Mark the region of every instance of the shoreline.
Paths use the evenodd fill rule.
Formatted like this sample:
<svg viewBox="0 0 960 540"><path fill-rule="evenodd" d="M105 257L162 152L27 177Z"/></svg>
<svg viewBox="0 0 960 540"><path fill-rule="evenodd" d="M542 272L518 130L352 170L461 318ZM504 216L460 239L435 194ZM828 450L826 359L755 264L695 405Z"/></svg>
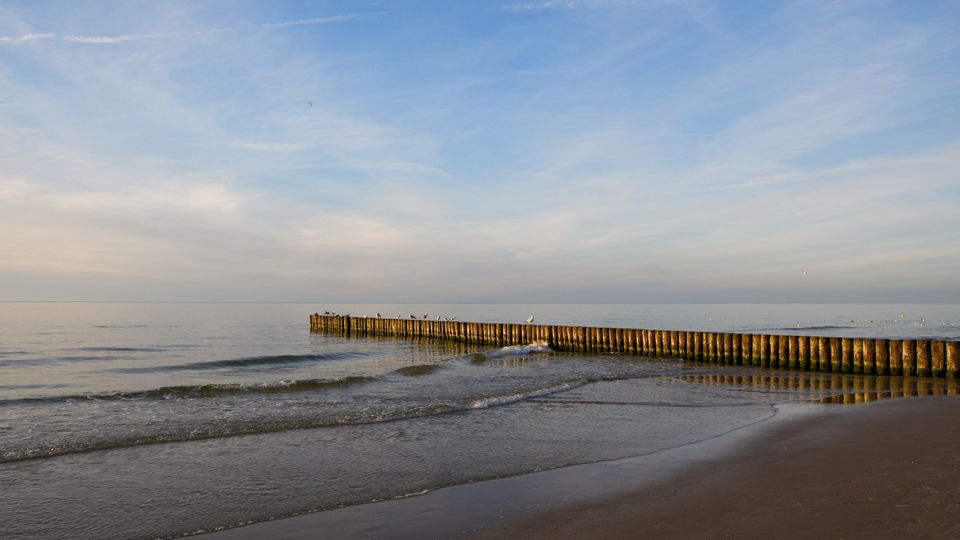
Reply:
<svg viewBox="0 0 960 540"><path fill-rule="evenodd" d="M339 538L433 538L466 537L486 531L504 522L513 522L557 507L600 500L614 493L627 493L641 486L678 474L697 463L710 461L717 455L729 454L775 425L792 422L797 418L828 411L831 407L804 403L770 404L769 416L711 437L635 456L564 466L546 470L437 488L421 494L348 506L341 508L292 516L201 534L205 538L235 539L274 538L315 538L317 534Z"/></svg>
<svg viewBox="0 0 960 540"><path fill-rule="evenodd" d="M294 539L322 536L362 538L634 538L640 533L661 537L698 538L735 537L808 537L815 534L852 538L872 536L960 536L960 524L951 518L960 508L960 459L954 449L960 446L960 396L891 399L859 405L779 405L776 416L717 437L647 455L586 464L437 489L425 494L285 518L204 534L212 540L268 537Z"/></svg>
<svg viewBox="0 0 960 540"><path fill-rule="evenodd" d="M622 538L637 537L637 533L664 538L960 538L960 522L954 518L960 510L960 413L960 396L884 400L843 410L838 414L803 419L775 428L742 452L687 469L659 489L649 487L624 496L530 515L522 520L486 531L477 538Z"/></svg>

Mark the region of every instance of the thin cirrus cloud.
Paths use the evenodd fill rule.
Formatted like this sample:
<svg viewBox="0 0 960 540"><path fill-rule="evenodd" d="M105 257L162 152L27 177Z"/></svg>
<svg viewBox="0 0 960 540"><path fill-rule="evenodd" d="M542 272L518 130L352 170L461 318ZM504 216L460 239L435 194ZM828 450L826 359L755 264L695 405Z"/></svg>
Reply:
<svg viewBox="0 0 960 540"><path fill-rule="evenodd" d="M610 8L634 5L638 4L637 0L539 0L535 1L530 1L505 4L498 9L504 12L537 12L555 10L590 9L595 8Z"/></svg>
<svg viewBox="0 0 960 540"><path fill-rule="evenodd" d="M908 18L891 6L761 5L744 14L710 2L638 2L603 0L535 0L506 3L496 9L447 2L426 16L415 3L392 2L389 12L366 12L344 1L342 15L323 16L287 3L218 15L215 4L152 5L144 14L57 18L31 8L11 9L0 39L0 250L0 299L16 299L444 301L957 301L960 297L955 277L960 264L959 124L952 93L960 84L960 42L940 7L920 2Z"/></svg>
<svg viewBox="0 0 960 540"><path fill-rule="evenodd" d="M123 43L132 41L162 39L220 33L266 30L328 24L347 21L359 18L374 15L373 13L354 13L337 15L325 17L316 17L233 27L211 28L186 32L164 32L118 35L80 35L72 34L62 35L55 33L31 33L18 36L0 36L0 43L16 43L39 40L59 40L65 42L106 45Z"/></svg>

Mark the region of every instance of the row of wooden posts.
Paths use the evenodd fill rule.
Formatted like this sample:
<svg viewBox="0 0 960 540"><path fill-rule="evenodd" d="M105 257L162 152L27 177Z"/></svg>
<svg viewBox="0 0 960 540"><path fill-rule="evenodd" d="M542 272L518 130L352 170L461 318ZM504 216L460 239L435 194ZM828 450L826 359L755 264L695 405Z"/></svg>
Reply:
<svg viewBox="0 0 960 540"><path fill-rule="evenodd" d="M827 372L960 378L960 342L947 340L826 337L667 330L654 330L575 326L394 319L313 314L310 318L311 331L345 334L433 338L485 345L504 346L546 342L552 350L595 353L613 353L672 357L698 362Z"/></svg>

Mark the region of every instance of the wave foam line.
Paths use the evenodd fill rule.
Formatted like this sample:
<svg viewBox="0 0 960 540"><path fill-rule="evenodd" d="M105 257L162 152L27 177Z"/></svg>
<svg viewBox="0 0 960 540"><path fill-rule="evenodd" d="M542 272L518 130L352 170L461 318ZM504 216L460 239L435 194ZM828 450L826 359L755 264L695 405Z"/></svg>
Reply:
<svg viewBox="0 0 960 540"><path fill-rule="evenodd" d="M593 379L584 378L530 391L498 396L493 396L477 399L471 402L468 407L470 409L480 409L487 408L509 404L534 398L542 397L571 390L596 381Z"/></svg>
<svg viewBox="0 0 960 540"><path fill-rule="evenodd" d="M245 425L216 428L207 430L192 429L169 433L135 435L123 438L84 442L70 446L45 446L22 450L7 450L0 448L0 463L23 461L66 455L147 445L270 433L302 429L311 429L383 423L495 407L567 391L601 379L580 378L574 380L535 389L503 395L475 399L465 403L438 403L397 411L384 410L382 415L371 418L358 417L352 418L301 418L255 426Z"/></svg>
<svg viewBox="0 0 960 540"><path fill-rule="evenodd" d="M136 372L140 373L151 372L207 370L216 369L272 366L312 362L347 359L370 354L362 351L344 351L340 352L317 353L296 355L281 355L248 357L159 366L119 368L112 371L119 372Z"/></svg>
<svg viewBox="0 0 960 540"><path fill-rule="evenodd" d="M497 349L480 353L487 359L497 358L507 356L516 356L533 354L538 353L546 353L553 352L546 341L538 341L525 345L515 345L507 346Z"/></svg>
<svg viewBox="0 0 960 540"><path fill-rule="evenodd" d="M342 387L374 381L377 377L350 376L342 378L327 379L284 380L266 383L238 383L167 386L143 391L138 391L25 398L19 398L0 400L0 406L8 405L42 403L66 403L78 401L113 401L143 399L166 399L201 398L253 393L273 393L305 391Z"/></svg>

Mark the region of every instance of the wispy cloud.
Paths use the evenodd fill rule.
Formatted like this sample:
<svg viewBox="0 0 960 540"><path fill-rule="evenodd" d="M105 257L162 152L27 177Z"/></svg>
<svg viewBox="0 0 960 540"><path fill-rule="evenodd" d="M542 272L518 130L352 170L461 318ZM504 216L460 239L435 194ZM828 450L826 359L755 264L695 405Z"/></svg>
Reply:
<svg viewBox="0 0 960 540"><path fill-rule="evenodd" d="M16 43L48 39L54 39L58 37L56 33L30 33L17 36L0 36L0 43Z"/></svg>
<svg viewBox="0 0 960 540"><path fill-rule="evenodd" d="M276 22L230 27L200 29L187 32L162 32L135 34L107 35L84 35L74 34L60 35L56 33L32 33L19 36L0 36L0 43L17 43L45 39L56 39L66 42L101 45L109 45L142 40L165 39L208 34L278 29L293 27L321 25L342 22L378 14L376 13L355 13L321 17L316 17Z"/></svg>
<svg viewBox="0 0 960 540"><path fill-rule="evenodd" d="M518 2L504 5L499 8L499 11L508 12L535 12L557 10L591 9L606 8L610 8L642 4L651 5L667 3L661 0L659 1L649 0L645 1L637 0L534 0L532 1Z"/></svg>
<svg viewBox="0 0 960 540"><path fill-rule="evenodd" d="M815 3L794 9L766 2L745 11L705 10L717 32L688 32L699 24L686 1L500 0L508 13L591 10L588 17L495 16L471 3L445 2L429 19L456 31L427 32L419 10L390 9L390 39L383 39L382 25L349 24L324 28L330 40L284 29L339 23L374 14L306 18L289 4L217 23L215 10L193 4L149 4L150 13L101 18L24 16L71 32L2 37L3 54L14 58L0 67L0 298L73 298L274 300L315 298L380 301L776 301L785 299L846 301L865 291L927 290L928 298L960 298L955 276L960 260L960 133L952 98L960 84L954 28L920 7L907 25L880 6L819 13ZM78 20L95 20L114 34L69 26ZM467 22L487 16L482 32ZM18 33L32 28L11 16Z"/></svg>
<svg viewBox="0 0 960 540"><path fill-rule="evenodd" d="M286 153L300 151L311 147L312 145L296 143L240 143L238 146L244 149L259 152L282 153Z"/></svg>
<svg viewBox="0 0 960 540"><path fill-rule="evenodd" d="M115 44L138 40L156 39L167 38L181 37L185 35L184 33L177 33L152 33L125 35L103 36L69 35L61 36L60 39L66 42L71 42L93 44Z"/></svg>

